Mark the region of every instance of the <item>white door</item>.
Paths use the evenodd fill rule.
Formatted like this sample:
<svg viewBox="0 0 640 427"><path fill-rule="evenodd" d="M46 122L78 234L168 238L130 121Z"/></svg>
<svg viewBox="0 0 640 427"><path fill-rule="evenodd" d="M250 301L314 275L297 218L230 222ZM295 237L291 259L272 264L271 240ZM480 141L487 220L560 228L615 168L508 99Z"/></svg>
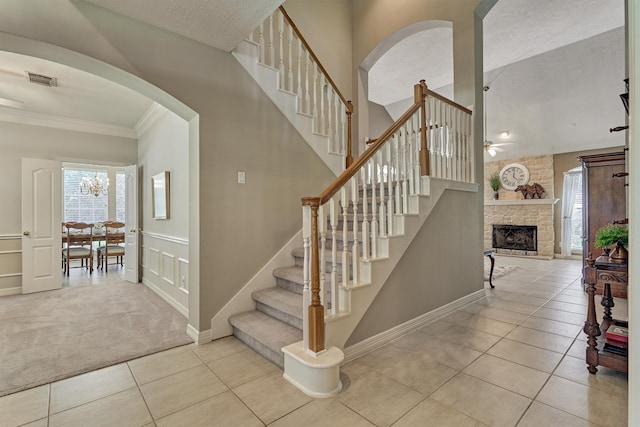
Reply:
<svg viewBox="0 0 640 427"><path fill-rule="evenodd" d="M137 180L137 165L133 165L125 167L125 196L126 200L125 209L125 222L126 226L125 241L126 248L125 251L125 280L129 282L138 283L139 279L138 266L139 268L139 240L138 219L138 211L137 207L138 203Z"/></svg>
<svg viewBox="0 0 640 427"><path fill-rule="evenodd" d="M61 163L57 161L23 158L22 164L22 293L24 294L61 288L61 245L62 190L61 171Z"/></svg>

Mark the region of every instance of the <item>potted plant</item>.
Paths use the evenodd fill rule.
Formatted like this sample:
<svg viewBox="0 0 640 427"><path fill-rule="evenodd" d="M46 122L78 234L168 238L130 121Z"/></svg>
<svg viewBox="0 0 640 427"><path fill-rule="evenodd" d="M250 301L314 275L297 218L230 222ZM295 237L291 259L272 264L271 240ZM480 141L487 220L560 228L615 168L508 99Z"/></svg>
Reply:
<svg viewBox="0 0 640 427"><path fill-rule="evenodd" d="M488 180L490 186L493 191L493 199L496 200L500 197L498 191L500 187L500 178L498 173L494 173L489 176Z"/></svg>
<svg viewBox="0 0 640 427"><path fill-rule="evenodd" d="M622 263L626 262L628 257L628 253L625 247L628 243L628 229L626 225L614 224L608 224L597 230L595 237L594 246L598 248L603 248L608 247L612 249L609 255L611 261Z"/></svg>

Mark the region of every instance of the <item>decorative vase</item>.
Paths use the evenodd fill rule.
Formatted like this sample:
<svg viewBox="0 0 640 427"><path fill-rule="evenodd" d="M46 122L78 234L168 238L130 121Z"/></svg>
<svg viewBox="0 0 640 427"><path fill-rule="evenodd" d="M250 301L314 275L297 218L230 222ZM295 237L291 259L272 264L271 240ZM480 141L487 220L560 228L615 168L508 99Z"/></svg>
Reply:
<svg viewBox="0 0 640 427"><path fill-rule="evenodd" d="M499 198L499 193L498 191L494 191L493 194L493 200L498 200Z"/></svg>
<svg viewBox="0 0 640 427"><path fill-rule="evenodd" d="M627 263L628 257L628 252L626 248L620 243L616 243L615 247L614 247L609 256L611 262L616 263Z"/></svg>

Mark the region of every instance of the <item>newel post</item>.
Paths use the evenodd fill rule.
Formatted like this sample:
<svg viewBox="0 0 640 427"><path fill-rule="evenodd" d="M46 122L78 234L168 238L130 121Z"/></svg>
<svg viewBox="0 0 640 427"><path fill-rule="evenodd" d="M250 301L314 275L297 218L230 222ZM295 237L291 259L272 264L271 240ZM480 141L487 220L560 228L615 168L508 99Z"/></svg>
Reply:
<svg viewBox="0 0 640 427"><path fill-rule="evenodd" d="M430 163L427 136L427 122L426 118L427 116L425 99L426 99L428 89L424 79L419 82L421 83L414 85L414 103L421 103L420 124L420 130L421 140L420 155L419 157L420 161L421 175L426 176L430 175Z"/></svg>
<svg viewBox="0 0 640 427"><path fill-rule="evenodd" d="M353 105L350 99L347 103L347 112L346 110L347 117L347 142L346 159L346 163L345 168L347 168L353 163L352 134L352 123Z"/></svg>
<svg viewBox="0 0 640 427"><path fill-rule="evenodd" d="M320 205L320 197L311 197L302 199L302 204L311 207L311 303L308 308L308 328L309 350L317 353L325 349L324 343L325 339L324 318L324 308L321 303L320 297L319 260L318 210Z"/></svg>

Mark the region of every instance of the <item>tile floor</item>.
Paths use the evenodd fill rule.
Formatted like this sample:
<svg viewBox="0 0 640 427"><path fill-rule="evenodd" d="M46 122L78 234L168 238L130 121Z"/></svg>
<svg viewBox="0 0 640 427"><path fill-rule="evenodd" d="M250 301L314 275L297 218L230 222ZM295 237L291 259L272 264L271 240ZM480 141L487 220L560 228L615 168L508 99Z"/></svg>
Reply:
<svg viewBox="0 0 640 427"><path fill-rule="evenodd" d="M596 375L589 375L583 362L585 338L582 332L586 300L580 284L580 262L563 260L546 261L499 257L497 263L517 265L517 270L495 280L496 290L486 289L483 298L347 364L342 368L343 392L332 399L313 399L300 392L282 378L283 372L232 337L199 346L188 345L0 398L0 426L159 426L399 426L625 426L627 409L627 377L602 367ZM626 316L625 300L616 300L617 317Z"/></svg>

